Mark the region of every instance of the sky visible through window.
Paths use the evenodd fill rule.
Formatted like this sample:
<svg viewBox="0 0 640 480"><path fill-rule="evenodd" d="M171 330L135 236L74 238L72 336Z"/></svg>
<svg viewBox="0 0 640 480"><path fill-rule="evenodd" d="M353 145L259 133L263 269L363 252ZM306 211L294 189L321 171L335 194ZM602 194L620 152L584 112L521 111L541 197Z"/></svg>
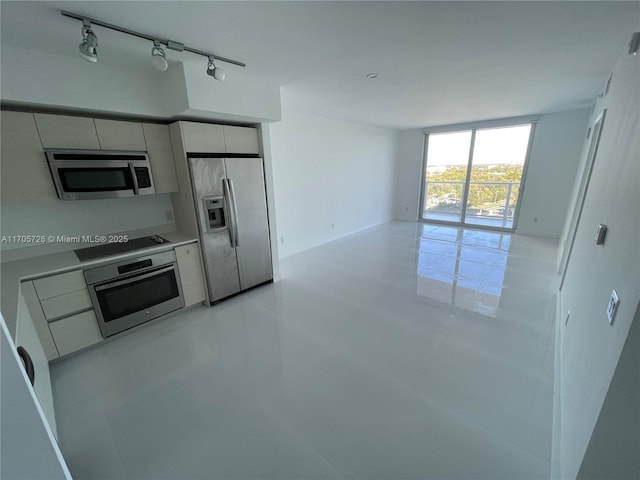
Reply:
<svg viewBox="0 0 640 480"><path fill-rule="evenodd" d="M473 165L503 164L512 165L523 165L525 160L531 126L531 124L498 128L478 129L476 133L473 160ZM464 131L429 135L428 154L428 166L466 166L469 159L469 153L471 130Z"/></svg>

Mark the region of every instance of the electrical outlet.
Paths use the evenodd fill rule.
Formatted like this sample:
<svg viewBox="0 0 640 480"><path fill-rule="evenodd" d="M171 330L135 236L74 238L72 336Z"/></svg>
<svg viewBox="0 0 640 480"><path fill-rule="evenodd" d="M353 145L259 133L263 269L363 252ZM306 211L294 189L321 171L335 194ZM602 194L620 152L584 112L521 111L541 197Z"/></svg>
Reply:
<svg viewBox="0 0 640 480"><path fill-rule="evenodd" d="M333 223L331 223L331 228L334 229L335 228L335 224Z"/></svg>
<svg viewBox="0 0 640 480"><path fill-rule="evenodd" d="M174 219L174 215L172 210L168 210L165 212L166 220L169 221L173 221Z"/></svg>
<svg viewBox="0 0 640 480"><path fill-rule="evenodd" d="M619 303L619 298L617 293L615 289L612 292L607 308L607 315L610 325L612 325L615 314L617 310L617 307Z"/></svg>
<svg viewBox="0 0 640 480"><path fill-rule="evenodd" d="M284 237L282 235L280 238L280 243L282 243L282 245L285 241Z"/></svg>

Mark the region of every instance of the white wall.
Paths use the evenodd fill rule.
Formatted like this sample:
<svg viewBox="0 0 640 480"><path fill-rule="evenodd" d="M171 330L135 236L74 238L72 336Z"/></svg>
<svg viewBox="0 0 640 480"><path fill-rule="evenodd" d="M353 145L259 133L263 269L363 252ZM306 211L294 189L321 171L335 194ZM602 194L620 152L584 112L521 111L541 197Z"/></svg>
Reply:
<svg viewBox="0 0 640 480"><path fill-rule="evenodd" d="M592 116L592 122L606 107L607 113L575 242L560 295L561 309L559 362L556 366L560 397L559 408L553 417L559 422L558 435L554 440L554 452L559 453L559 466L555 477L565 479L576 478L607 394L617 396L612 389L633 387L612 383L640 298L640 143L638 139L640 108L638 97L640 81L640 57L627 56L625 52L616 65L609 93L599 103ZM609 325L605 312L612 289L617 291L621 301L613 325ZM593 239L595 228L601 222L609 227L605 244L597 247ZM637 456L630 458L621 455L611 461L619 463L637 461ZM636 405L626 414L631 422L633 417ZM572 312L568 324L564 325L566 311Z"/></svg>
<svg viewBox="0 0 640 480"><path fill-rule="evenodd" d="M107 234L151 227L172 223L173 212L170 194L157 194L130 198L100 200L68 201L58 200L41 204L34 204L22 206L2 206L1 231L3 236L18 235L66 235L70 236ZM2 243L1 248L5 251L34 246L26 243ZM73 249L75 245L69 245L69 249Z"/></svg>
<svg viewBox="0 0 640 480"><path fill-rule="evenodd" d="M600 414L579 471L578 478L586 480L623 480L640 478L640 305L638 305L634 321L626 341Z"/></svg>
<svg viewBox="0 0 640 480"><path fill-rule="evenodd" d="M531 153L528 165L516 232L522 234L554 238L560 237L575 179L586 130L590 109L583 109L565 112L541 115L535 129Z"/></svg>
<svg viewBox="0 0 640 480"><path fill-rule="evenodd" d="M540 115L535 131L516 233L553 238L558 238L561 232L574 182L589 114L589 110L582 109L565 112ZM397 179L395 203L395 218L403 220L415 220L419 217L420 183L422 176L423 134L421 130L401 131L398 153Z"/></svg>
<svg viewBox="0 0 640 480"><path fill-rule="evenodd" d="M414 221L420 217L420 193L423 163L423 154L424 134L422 130L400 131L397 158L396 174L394 219Z"/></svg>
<svg viewBox="0 0 640 480"><path fill-rule="evenodd" d="M393 192L395 173L396 144L398 135L396 131L314 116L284 112L282 122L271 125L271 150L273 161L277 230L279 238L279 253L282 258L365 228L391 220L393 216Z"/></svg>

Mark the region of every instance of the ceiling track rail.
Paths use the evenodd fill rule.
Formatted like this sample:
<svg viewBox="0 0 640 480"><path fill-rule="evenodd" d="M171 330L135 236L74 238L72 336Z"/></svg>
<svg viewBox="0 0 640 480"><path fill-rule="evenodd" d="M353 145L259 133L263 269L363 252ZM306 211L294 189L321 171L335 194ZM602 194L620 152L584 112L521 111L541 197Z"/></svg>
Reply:
<svg viewBox="0 0 640 480"><path fill-rule="evenodd" d="M176 51L185 51L231 64L242 67L246 67L245 63L210 53L194 48L185 45L180 42L175 41L165 38L153 36L93 18L64 10L62 10L61 15L78 20L82 22L88 21L92 24L150 41L159 43L165 45L168 49Z"/></svg>

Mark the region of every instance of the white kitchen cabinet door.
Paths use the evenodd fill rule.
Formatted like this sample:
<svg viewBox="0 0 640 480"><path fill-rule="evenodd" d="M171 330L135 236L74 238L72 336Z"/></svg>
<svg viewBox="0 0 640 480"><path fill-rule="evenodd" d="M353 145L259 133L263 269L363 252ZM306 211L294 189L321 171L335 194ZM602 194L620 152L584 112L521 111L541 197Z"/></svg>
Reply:
<svg viewBox="0 0 640 480"><path fill-rule="evenodd" d="M176 247L175 250L184 298L186 307L203 302L206 298L202 267L200 257L198 245L197 243Z"/></svg>
<svg viewBox="0 0 640 480"><path fill-rule="evenodd" d="M34 365L34 390L53 433L57 437L56 423L55 419L48 359L45 353L43 346L32 319L27 305L21 291L20 290L18 301L16 331L15 342L17 347L22 346L28 353Z"/></svg>
<svg viewBox="0 0 640 480"><path fill-rule="evenodd" d="M40 143L40 139L33 114L29 113L8 111L2 110L1 115L1 149L2 171L0 176L1 182L1 205L24 205L57 201L57 196L45 156ZM4 234L18 233L8 231Z"/></svg>
<svg viewBox="0 0 640 480"><path fill-rule="evenodd" d="M70 149L99 149L100 146L94 120L93 118L45 114L40 114L36 113L34 115L43 148Z"/></svg>
<svg viewBox="0 0 640 480"><path fill-rule="evenodd" d="M225 140L226 153L255 154L259 154L259 145L257 129L249 127L227 126L226 124L223 128Z"/></svg>
<svg viewBox="0 0 640 480"><path fill-rule="evenodd" d="M59 357L59 353L54 341L35 289L32 281L21 282L20 291L24 299L35 328L37 332L46 357L49 361Z"/></svg>
<svg viewBox="0 0 640 480"><path fill-rule="evenodd" d="M82 271L80 270L70 272L38 279L33 282L39 298L43 300L79 290L87 289L87 285Z"/></svg>
<svg viewBox="0 0 640 480"><path fill-rule="evenodd" d="M180 122L185 150L188 153L225 153L225 139L222 125L193 122L184 122Z"/></svg>
<svg viewBox="0 0 640 480"><path fill-rule="evenodd" d="M103 119L94 119L96 129L101 150L119 150L142 151L146 150L145 138L143 132L142 124L138 122L107 120Z"/></svg>
<svg viewBox="0 0 640 480"><path fill-rule="evenodd" d="M161 193L178 192L179 190L172 147L168 125L144 123L142 126L151 165L152 175L156 193Z"/></svg>
<svg viewBox="0 0 640 480"><path fill-rule="evenodd" d="M71 353L101 341L102 339L97 322L96 316L93 310L92 310L49 323L50 330L61 356Z"/></svg>

